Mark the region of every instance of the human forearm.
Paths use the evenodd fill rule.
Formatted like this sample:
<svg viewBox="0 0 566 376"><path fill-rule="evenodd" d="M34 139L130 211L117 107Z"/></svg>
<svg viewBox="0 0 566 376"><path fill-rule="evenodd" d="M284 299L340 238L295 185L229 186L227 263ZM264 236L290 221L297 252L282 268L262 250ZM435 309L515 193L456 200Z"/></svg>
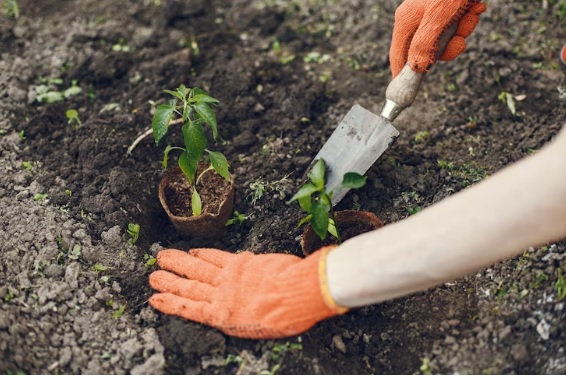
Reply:
<svg viewBox="0 0 566 376"><path fill-rule="evenodd" d="M566 161L566 134L563 130L559 139L535 155L507 168L488 179L433 206L412 217L374 232L357 237L345 243L329 255L327 267L330 292L338 304L349 307L375 303L424 289L437 284L451 280L516 254L526 247L556 240L566 236L566 176L563 172Z"/></svg>

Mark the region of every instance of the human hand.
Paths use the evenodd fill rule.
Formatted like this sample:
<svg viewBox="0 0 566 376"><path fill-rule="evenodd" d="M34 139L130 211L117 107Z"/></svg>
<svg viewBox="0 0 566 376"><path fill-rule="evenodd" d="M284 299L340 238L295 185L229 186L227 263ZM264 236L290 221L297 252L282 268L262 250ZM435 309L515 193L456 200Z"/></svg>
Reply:
<svg viewBox="0 0 566 376"><path fill-rule="evenodd" d="M412 70L420 73L425 72L435 63L438 50L438 43L445 30L455 23L459 23L455 34L448 43L443 53L439 56L439 60L451 61L466 49L465 39L473 32L479 21L479 15L486 11L486 4L478 2L481 0L455 0L451 1L439 0L405 0L397 9L395 15L395 23L390 51L390 63L393 77L397 76L405 64L409 64Z"/></svg>
<svg viewBox="0 0 566 376"><path fill-rule="evenodd" d="M217 328L229 335L253 339L276 338L297 335L307 330L323 319L347 312L346 308L338 306L329 294L326 277L326 256L333 247L324 247L305 258L284 254L264 254L256 255L250 252L235 254L214 249L194 249L188 252L176 250L163 250L157 256L158 264L163 270L154 271L149 278L151 287L159 291L149 299L150 305L164 313L178 316Z"/></svg>

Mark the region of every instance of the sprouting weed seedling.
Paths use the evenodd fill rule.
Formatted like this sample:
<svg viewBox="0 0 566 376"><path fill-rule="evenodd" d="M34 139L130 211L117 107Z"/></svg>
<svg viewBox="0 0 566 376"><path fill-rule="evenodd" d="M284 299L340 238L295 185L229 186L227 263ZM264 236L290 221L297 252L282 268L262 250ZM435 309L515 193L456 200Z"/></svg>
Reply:
<svg viewBox="0 0 566 376"><path fill-rule="evenodd" d="M105 271L109 269L110 268L99 263L96 263L93 267L93 269L97 272L101 272Z"/></svg>
<svg viewBox="0 0 566 376"><path fill-rule="evenodd" d="M498 98L502 103L507 105L508 108L514 117L516 114L516 109L514 97L513 95L505 91L502 91L498 96Z"/></svg>
<svg viewBox="0 0 566 376"><path fill-rule="evenodd" d="M128 241L129 246L130 245L134 245L137 241L139 237L140 227L140 225L138 224L133 223L129 223L126 231L130 238Z"/></svg>
<svg viewBox="0 0 566 376"><path fill-rule="evenodd" d="M238 211L234 211L233 213L233 217L227 221L225 225L228 226L235 224L241 224L246 220L247 220L249 216L248 216L243 213L239 213Z"/></svg>
<svg viewBox="0 0 566 376"><path fill-rule="evenodd" d="M557 301L562 301L566 296L566 280L563 275L560 268L559 270L558 268L556 283L555 281L554 287L556 291L557 297Z"/></svg>
<svg viewBox="0 0 566 376"><path fill-rule="evenodd" d="M75 109L69 109L67 110L66 110L65 114L68 120L68 124L69 124L75 129L79 128L82 124L81 120L80 120L78 111Z"/></svg>
<svg viewBox="0 0 566 376"><path fill-rule="evenodd" d="M152 266L157 263L157 259L152 255L146 253L143 258L144 258L146 268L148 268Z"/></svg>
<svg viewBox="0 0 566 376"><path fill-rule="evenodd" d="M17 0L4 0L3 10L5 14L12 17L16 19L18 19L20 15L20 10L19 5Z"/></svg>
<svg viewBox="0 0 566 376"><path fill-rule="evenodd" d="M45 103L50 104L60 102L64 100L82 93L82 88L78 84L76 80L73 80L70 87L62 91L58 90L57 85L62 85L64 80L58 79L48 79L45 83L40 85L35 88L36 94L36 100L41 103Z"/></svg>
<svg viewBox="0 0 566 376"><path fill-rule="evenodd" d="M171 124L178 121L182 123L182 131L184 142L184 147L177 147L167 146L164 153L163 168L167 167L169 151L176 150L182 151L177 163L188 180L192 190L191 204L193 215L198 217L202 212L202 204L200 196L196 188L203 175L207 172L213 170L225 179L230 182L229 165L225 156L221 153L207 149L208 139L202 126L206 125L210 126L213 139L216 140L218 135L216 116L211 106L219 103L217 99L213 98L200 88L188 88L182 84L174 91L164 90L174 98L166 104L158 106L153 117L152 126L156 145L166 135ZM211 162L209 166L197 176L198 164L207 160Z"/></svg>
<svg viewBox="0 0 566 376"><path fill-rule="evenodd" d="M309 214L299 222L298 227L310 221L313 231L318 235L321 240L325 240L329 233L335 237L339 245L342 240L339 231L336 225L335 216L331 201L333 192L327 192L325 188L326 181L325 177L326 167L324 160L319 159L308 174L309 181L299 189L299 190L287 203L297 200L302 210ZM348 172L343 176L342 186L346 188L355 189L364 187L367 177L354 172Z"/></svg>
<svg viewBox="0 0 566 376"><path fill-rule="evenodd" d="M22 161L22 166L25 170L30 171L33 169L33 164L29 161L24 161L23 163Z"/></svg>
<svg viewBox="0 0 566 376"><path fill-rule="evenodd" d="M124 313L125 311L126 305L120 305L111 315L111 316L113 319L117 319L121 317Z"/></svg>

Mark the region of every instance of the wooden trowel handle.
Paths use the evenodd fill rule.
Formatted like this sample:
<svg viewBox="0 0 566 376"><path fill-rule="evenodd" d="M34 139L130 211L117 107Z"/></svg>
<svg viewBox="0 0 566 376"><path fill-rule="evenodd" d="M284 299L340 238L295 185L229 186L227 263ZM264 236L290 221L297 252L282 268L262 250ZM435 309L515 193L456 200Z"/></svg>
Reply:
<svg viewBox="0 0 566 376"><path fill-rule="evenodd" d="M420 85L426 74L426 72L421 73L413 71L407 63L397 76L391 81L386 90L386 102L381 115L388 120L392 121L406 108L412 105L417 95ZM436 56L436 60L443 53L448 43L455 33L458 26L457 21L448 28L441 37L439 41L439 48Z"/></svg>

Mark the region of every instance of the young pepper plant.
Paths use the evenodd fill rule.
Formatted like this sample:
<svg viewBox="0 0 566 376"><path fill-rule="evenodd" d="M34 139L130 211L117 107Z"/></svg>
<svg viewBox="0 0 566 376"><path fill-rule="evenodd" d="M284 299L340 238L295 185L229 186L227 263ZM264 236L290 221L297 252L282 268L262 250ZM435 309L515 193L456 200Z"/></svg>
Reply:
<svg viewBox="0 0 566 376"><path fill-rule="evenodd" d="M303 185L295 195L288 202L298 201L299 205L308 215L299 222L298 227L309 221L314 232L318 235L321 240L325 240L329 233L335 237L339 245L342 240L338 227L336 226L335 213L333 209L331 200L333 192L328 192L325 187L326 181L325 177L326 171L325 161L321 159L317 161L308 175L309 181ZM349 172L343 175L342 187L353 189L364 187L367 177L354 172Z"/></svg>
<svg viewBox="0 0 566 376"><path fill-rule="evenodd" d="M209 171L213 170L225 179L230 182L229 165L226 158L222 153L209 150L207 146L209 140L203 127L208 125L211 130L213 139L216 140L218 136L217 122L215 113L210 105L216 105L220 102L208 94L203 90L197 87L189 88L181 84L176 90L163 90L174 98L157 107L153 117L152 124L153 133L157 146L167 133L172 124L182 123L181 130L183 135L184 147L173 147L168 145L165 150L162 167L166 168L170 151L175 150L180 150L181 154L178 160L178 164L192 188L191 204L194 217L202 214L202 202L196 187L204 174ZM198 167L200 162L208 160L210 165L197 176Z"/></svg>

